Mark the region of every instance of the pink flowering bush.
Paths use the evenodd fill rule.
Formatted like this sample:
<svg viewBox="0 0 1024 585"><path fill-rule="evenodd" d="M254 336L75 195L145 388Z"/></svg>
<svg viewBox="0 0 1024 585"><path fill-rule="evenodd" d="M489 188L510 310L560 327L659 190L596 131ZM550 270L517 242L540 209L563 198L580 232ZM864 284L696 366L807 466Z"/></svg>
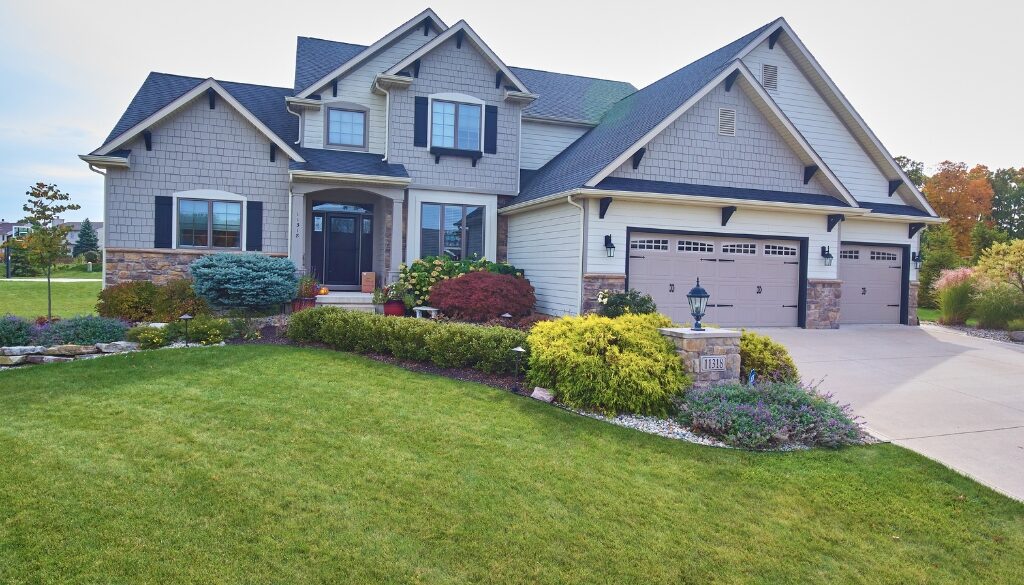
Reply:
<svg viewBox="0 0 1024 585"><path fill-rule="evenodd" d="M974 268L966 267L942 270L939 277L934 284L934 289L938 291L953 286L961 285L967 283L969 284L974 275Z"/></svg>

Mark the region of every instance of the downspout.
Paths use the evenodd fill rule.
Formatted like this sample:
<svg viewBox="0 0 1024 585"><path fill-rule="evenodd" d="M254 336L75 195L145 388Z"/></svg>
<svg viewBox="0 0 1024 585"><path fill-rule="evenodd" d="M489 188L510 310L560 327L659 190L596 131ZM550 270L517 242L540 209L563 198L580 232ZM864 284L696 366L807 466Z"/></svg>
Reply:
<svg viewBox="0 0 1024 585"><path fill-rule="evenodd" d="M299 120L298 133L298 137L294 144L301 145L304 129L304 117L300 114L290 109L290 104L286 104L286 111L296 116Z"/></svg>
<svg viewBox="0 0 1024 585"><path fill-rule="evenodd" d="M374 78L374 87L384 93L385 97L385 137L383 157L382 160L387 162L388 158L389 136L390 117L389 119L390 111L390 95L389 91L379 85L378 78Z"/></svg>
<svg viewBox="0 0 1024 585"><path fill-rule="evenodd" d="M567 202L580 210L580 237L579 256L580 260L579 269L579 280L578 309L577 314L582 313L583 308L583 304L585 253L585 241L586 237L585 228L585 211L582 205L575 202L571 194L567 196Z"/></svg>
<svg viewBox="0 0 1024 585"><path fill-rule="evenodd" d="M107 173L100 170L91 163L88 166L89 170L98 174L103 177L104 184L102 206L103 212L102 216L104 225L103 236L103 247L101 267L101 287L105 289L106 283L107 247L107 236L109 229L106 216L107 192Z"/></svg>

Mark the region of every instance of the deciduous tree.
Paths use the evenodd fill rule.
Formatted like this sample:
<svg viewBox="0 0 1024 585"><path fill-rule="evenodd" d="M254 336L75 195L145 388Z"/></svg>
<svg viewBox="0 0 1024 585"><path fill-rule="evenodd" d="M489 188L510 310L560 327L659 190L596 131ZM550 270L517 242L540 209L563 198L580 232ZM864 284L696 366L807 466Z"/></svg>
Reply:
<svg viewBox="0 0 1024 585"><path fill-rule="evenodd" d="M1011 285L1024 294L1024 240L1019 239L1006 243L996 243L983 253L976 269L977 273L994 281Z"/></svg>
<svg viewBox="0 0 1024 585"><path fill-rule="evenodd" d="M1015 239L1024 238L1024 168L1012 168L999 169L992 173L991 181L994 192L992 217L998 228L1008 233L1011 238Z"/></svg>
<svg viewBox="0 0 1024 585"><path fill-rule="evenodd" d="M928 178L924 172L924 164L902 155L895 157L895 160L903 170L914 185L919 189L923 187Z"/></svg>
<svg viewBox="0 0 1024 585"><path fill-rule="evenodd" d="M968 170L967 164L945 161L939 165L936 173L929 177L924 186L924 192L929 202L938 214L949 219L949 225L954 237L956 250L964 259L971 256L971 230L979 220L991 217L994 191L989 180L989 170L982 164Z"/></svg>
<svg viewBox="0 0 1024 585"><path fill-rule="evenodd" d="M23 239L28 261L33 265L45 271L47 282L47 318L52 321L52 305L51 276L52 268L59 259L68 255L69 247L67 240L68 226L55 224L55 220L64 212L80 209L80 205L69 203L71 197L58 189L56 185L38 182L26 194L30 197L22 209L28 214L25 221L31 224L30 233Z"/></svg>

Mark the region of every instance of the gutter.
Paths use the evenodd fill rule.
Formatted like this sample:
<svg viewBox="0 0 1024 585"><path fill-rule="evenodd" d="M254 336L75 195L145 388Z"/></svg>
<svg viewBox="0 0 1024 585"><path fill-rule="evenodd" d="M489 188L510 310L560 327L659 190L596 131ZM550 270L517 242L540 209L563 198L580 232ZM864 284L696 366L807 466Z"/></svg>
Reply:
<svg viewBox="0 0 1024 585"><path fill-rule="evenodd" d="M90 169L102 175L103 173L93 167L100 167L129 168L129 159L124 157L109 156L103 155L79 155L80 159L89 164Z"/></svg>
<svg viewBox="0 0 1024 585"><path fill-rule="evenodd" d="M398 177L371 175L356 174L352 173L340 173L320 171L291 170L289 173L291 180L300 179L304 179L316 181L356 183L389 186L408 186L411 182L411 178L405 177Z"/></svg>

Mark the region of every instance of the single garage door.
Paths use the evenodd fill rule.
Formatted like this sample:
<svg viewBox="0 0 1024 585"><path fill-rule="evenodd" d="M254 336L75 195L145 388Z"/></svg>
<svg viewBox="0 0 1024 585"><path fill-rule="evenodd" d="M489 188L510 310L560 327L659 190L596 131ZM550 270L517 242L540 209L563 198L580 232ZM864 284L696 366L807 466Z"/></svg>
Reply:
<svg viewBox="0 0 1024 585"><path fill-rule="evenodd" d="M843 283L841 300L840 321L845 324L899 324L902 294L903 248L849 244L843 243L841 247L838 262L838 274Z"/></svg>
<svg viewBox="0 0 1024 585"><path fill-rule="evenodd" d="M759 240L718 236L697 236L648 233L635 233L630 235L629 252L629 287L652 295L660 311L679 323L692 322L686 295L700 277L701 285L711 294L704 323L724 326L796 326L798 322L798 305L800 273L799 242L787 240Z"/></svg>

